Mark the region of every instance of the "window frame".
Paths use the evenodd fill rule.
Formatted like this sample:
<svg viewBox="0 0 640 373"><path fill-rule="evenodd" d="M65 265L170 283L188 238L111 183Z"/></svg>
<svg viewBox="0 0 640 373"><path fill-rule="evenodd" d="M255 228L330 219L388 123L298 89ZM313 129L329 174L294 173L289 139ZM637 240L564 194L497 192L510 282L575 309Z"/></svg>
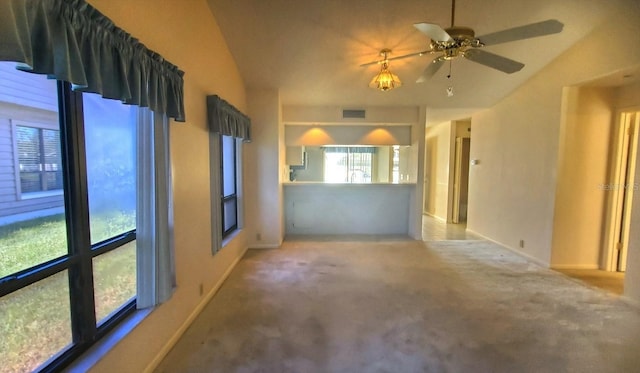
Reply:
<svg viewBox="0 0 640 373"><path fill-rule="evenodd" d="M62 195L64 190L64 186L59 189L54 189L42 191L30 192L23 192L20 171L20 157L17 136L18 127L26 127L38 129L39 131L46 130L54 130L60 132L59 123L54 124L39 122L34 122L17 119L10 119L11 127L12 144L14 161L14 175L16 182L16 200L26 200L38 198L43 198ZM61 137L61 133L59 133L59 137ZM59 152L63 152L61 148ZM62 169L62 161L60 165Z"/></svg>
<svg viewBox="0 0 640 373"><path fill-rule="evenodd" d="M239 216L238 187L238 139L232 136L228 136L220 134L219 139L220 175L220 205L221 231L222 239L227 237L236 230L238 229ZM224 137L229 137L232 139L233 147L231 154L233 154L233 159L234 169L233 173L234 189L234 193L226 196L224 195L225 175L224 162L225 164L224 152ZM236 218L234 224L225 230L225 203L231 201L235 201L235 214Z"/></svg>
<svg viewBox="0 0 640 373"><path fill-rule="evenodd" d="M122 321L136 309L136 296L123 304L105 319L97 323L96 319L93 259L118 248L136 239L136 230L131 230L92 245L89 224L89 210L83 108L83 97L81 92L73 91L70 83L58 81L57 86L60 147L62 161L64 209L68 250L66 254L0 278L0 297L4 296L41 281L66 270L68 274L71 329L72 340L71 344L43 363L38 369L42 372L55 372L63 369ZM13 147L17 147L16 140Z"/></svg>

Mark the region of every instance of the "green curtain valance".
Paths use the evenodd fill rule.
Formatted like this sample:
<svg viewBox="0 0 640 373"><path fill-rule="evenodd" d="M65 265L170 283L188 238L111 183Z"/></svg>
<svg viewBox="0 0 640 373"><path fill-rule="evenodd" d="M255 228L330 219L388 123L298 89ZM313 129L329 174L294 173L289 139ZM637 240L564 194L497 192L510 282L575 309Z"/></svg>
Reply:
<svg viewBox="0 0 640 373"><path fill-rule="evenodd" d="M207 99L208 125L211 132L219 133L223 135L236 137L241 139L245 142L251 142L250 132L251 122L250 118L241 112L232 105L227 102L216 95L209 95Z"/></svg>
<svg viewBox="0 0 640 373"><path fill-rule="evenodd" d="M70 82L76 90L101 94L104 98L117 99L129 104L145 107L179 121L185 121L183 90L183 72L156 53L148 49L136 39L118 27L109 19L83 0L1 0L0 5L0 60L21 63L20 69L49 76L53 78Z"/></svg>

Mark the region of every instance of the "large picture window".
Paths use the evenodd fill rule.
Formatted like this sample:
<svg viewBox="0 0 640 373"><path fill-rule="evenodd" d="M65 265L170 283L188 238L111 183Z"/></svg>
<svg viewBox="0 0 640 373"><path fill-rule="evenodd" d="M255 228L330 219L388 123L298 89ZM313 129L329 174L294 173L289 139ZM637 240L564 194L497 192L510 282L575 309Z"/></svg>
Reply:
<svg viewBox="0 0 640 373"><path fill-rule="evenodd" d="M169 118L185 122L182 71L120 28L84 0L31 0L2 2L2 23L0 39L3 43L0 66L0 315L0 371L58 371L86 350L135 307L152 307L170 298L175 286L169 135ZM13 128L21 123L44 123L44 127ZM54 148L56 134L59 138L59 154Z"/></svg>
<svg viewBox="0 0 640 373"><path fill-rule="evenodd" d="M1 77L32 87L26 94L34 95L33 106L28 105L29 100L12 99L11 91L0 85L0 133L13 135L11 142L0 142L0 180L23 194L40 194L40 198L24 199L7 191L0 201L0 349L0 371L30 371L41 368L54 369L87 347L136 306L136 142L137 108L117 101L104 99L98 95L73 92L69 84L49 80L45 76L19 72L13 68L0 70L7 73ZM44 128L26 125L31 119L58 116L60 125L49 124ZM64 195L60 203L41 193L56 190ZM37 101L50 101L49 105L37 107ZM10 166L18 164L17 172ZM63 111L57 112L58 102Z"/></svg>

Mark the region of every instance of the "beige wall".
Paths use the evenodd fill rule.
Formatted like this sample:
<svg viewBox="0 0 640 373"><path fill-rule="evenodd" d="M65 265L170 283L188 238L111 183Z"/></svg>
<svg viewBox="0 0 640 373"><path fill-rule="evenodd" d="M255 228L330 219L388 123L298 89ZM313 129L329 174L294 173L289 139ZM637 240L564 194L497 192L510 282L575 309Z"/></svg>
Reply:
<svg viewBox="0 0 640 373"><path fill-rule="evenodd" d="M628 0L616 16L600 25L590 34L498 104L473 116L473 144L471 150L471 159L480 159L480 164L471 167L470 184L469 229L517 250L547 265L551 263L552 237L556 199L565 198L562 194L556 195L556 185L558 181L558 168L563 167L559 152L562 118L563 89L640 64L640 48L628 48L628 38L612 38L611 35L636 35L640 33L640 3ZM640 281L628 285L626 291L640 300ZM634 262L628 266L628 276L633 272L640 272L640 259L634 258ZM518 244L521 239L525 241L525 248L519 248ZM634 222L635 230L640 230L640 224Z"/></svg>
<svg viewBox="0 0 640 373"><path fill-rule="evenodd" d="M425 150L426 154L425 161L425 191L424 212L428 214L444 220L448 219L448 208L450 180L450 164L452 131L455 131L455 122L444 122L433 126L428 127L425 132Z"/></svg>
<svg viewBox="0 0 640 373"><path fill-rule="evenodd" d="M363 124L353 125L346 124L340 125L288 125L285 126L285 145L290 146L351 145L412 145L412 130L411 125L396 125L388 126Z"/></svg>
<svg viewBox="0 0 640 373"><path fill-rule="evenodd" d="M211 253L211 234L210 193L208 132L206 126L206 95L217 94L246 113L247 107L243 82L214 18L204 0L90 0L91 4L110 18L118 25L185 71L185 97L186 123L171 123L171 149L175 211L175 255L178 286L172 298L158 307L105 356L92 370L96 372L143 372L186 324L213 288L222 280L224 274L243 253L247 246L244 234L237 235L224 249L214 256ZM245 204L250 206L253 196L249 195ZM204 296L199 295L200 283L204 288Z"/></svg>
<svg viewBox="0 0 640 373"><path fill-rule="evenodd" d="M555 268L599 268L602 250L604 246L606 219L605 211L609 193L601 186L613 182L608 179L615 116L614 109L615 88L572 87L565 90L563 119L564 125L561 127L555 213L554 217L551 266Z"/></svg>
<svg viewBox="0 0 640 373"><path fill-rule="evenodd" d="M632 226L629 239L629 247L627 259L627 271L625 277L624 289L627 296L640 302L640 198L636 193L633 203L631 221ZM616 105L619 110L628 109L636 111L640 111L640 83L623 87L618 90ZM637 184L640 179L640 161L636 158L636 164L635 181Z"/></svg>
<svg viewBox="0 0 640 373"><path fill-rule="evenodd" d="M470 138L471 136L471 121L469 120L460 120L455 122L456 124L456 132L455 137Z"/></svg>
<svg viewBox="0 0 640 373"><path fill-rule="evenodd" d="M627 85L621 87L616 90L616 100L615 105L618 110L631 109L635 111L640 109L638 106L640 105L640 82L636 82L635 84L631 84Z"/></svg>
<svg viewBox="0 0 640 373"><path fill-rule="evenodd" d="M252 119L252 142L245 146L245 189L248 195L256 197L252 201L245 205L246 219L246 230L250 248L277 248L282 243L283 237L282 219L283 211L282 185L279 176L279 151L281 138L280 131L281 122L280 99L278 90L261 90L253 89L248 91L249 114Z"/></svg>

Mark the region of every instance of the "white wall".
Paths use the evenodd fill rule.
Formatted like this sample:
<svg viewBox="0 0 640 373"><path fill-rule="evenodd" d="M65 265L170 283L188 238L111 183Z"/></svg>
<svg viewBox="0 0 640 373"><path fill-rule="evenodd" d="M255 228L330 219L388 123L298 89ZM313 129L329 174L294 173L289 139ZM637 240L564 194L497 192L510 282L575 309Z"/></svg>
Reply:
<svg viewBox="0 0 640 373"><path fill-rule="evenodd" d="M452 151L451 145L452 141L452 134L455 133L455 122L444 122L433 126L427 127L425 134L426 141L425 142L426 161L425 174L425 195L424 212L431 215L446 221L448 217L451 155Z"/></svg>
<svg viewBox="0 0 640 373"><path fill-rule="evenodd" d="M417 240L422 239L423 198L424 192L424 184L419 181L424 179L425 175L425 129L427 122L427 110L426 106L421 106L418 111L418 120L413 124L411 129L412 135L412 144L410 148L410 157L412 165L409 170L409 180L416 182L415 187L411 189L410 202L409 227L409 236Z"/></svg>
<svg viewBox="0 0 640 373"><path fill-rule="evenodd" d="M640 63L640 48L629 48L628 38L612 38L611 35L636 35L640 33L640 3L629 0L616 16L600 25L590 34L498 104L473 116L473 141L471 149L471 159L480 159L480 165L470 167L470 197L468 229L515 249L545 264L551 263L551 253L553 225L556 202L556 190L560 136L563 88L585 82ZM640 296L640 281L626 290ZM627 268L629 272L640 271L640 260ZM518 248L519 239L525 240L525 248Z"/></svg>
<svg viewBox="0 0 640 373"><path fill-rule="evenodd" d="M247 246L245 234L241 232L214 256L211 250L211 231L209 159L209 138L206 123L206 95L217 94L246 113L247 107L243 82L233 59L205 0L164 1L150 0L89 0L90 3L121 27L149 47L185 71L184 83L186 123L171 123L171 159L173 172L175 253L177 287L171 299L153 310L135 329L130 332L93 367L92 372L141 372L157 363L203 305L207 296L224 278L225 274L243 254ZM245 193L248 206L256 197ZM205 295L200 295L199 288L202 283Z"/></svg>
<svg viewBox="0 0 640 373"><path fill-rule="evenodd" d="M351 234L381 235L388 234L408 235L410 230L409 223L411 190L415 187L411 184L290 184L285 187L285 200L286 234L293 234L334 235Z"/></svg>
<svg viewBox="0 0 640 373"><path fill-rule="evenodd" d="M563 120L564 124L561 128L559 150L558 177L553 232L551 266L555 268L579 268L598 269L604 244L606 216L605 211L609 193L600 186L614 182L608 179L613 133L615 123L613 102L615 90L611 88L585 87L565 88Z"/></svg>
<svg viewBox="0 0 640 373"><path fill-rule="evenodd" d="M283 239L282 230L282 187L279 173L280 161L284 163L284 159L280 160L280 129L281 119L279 94L277 90L269 90L249 89L248 94L249 115L252 120L252 142L245 146L245 187L249 196L254 197L245 204L246 213L245 218L249 247L256 248L278 248Z"/></svg>
<svg viewBox="0 0 640 373"><path fill-rule="evenodd" d="M414 182L421 179L423 175L424 129L426 122L426 107L361 107L315 106L284 106L282 110L282 121L289 127L296 127L302 124L302 132L286 131L286 145L362 144L383 145L407 144L412 147L402 150L407 152L409 161L405 166L405 182ZM421 226L422 208L421 204L423 187L422 183L416 183L410 190L409 228L407 233L412 237L417 239L421 238ZM366 109L366 119L342 119L342 109ZM316 133L312 133L314 127L321 130Z"/></svg>

